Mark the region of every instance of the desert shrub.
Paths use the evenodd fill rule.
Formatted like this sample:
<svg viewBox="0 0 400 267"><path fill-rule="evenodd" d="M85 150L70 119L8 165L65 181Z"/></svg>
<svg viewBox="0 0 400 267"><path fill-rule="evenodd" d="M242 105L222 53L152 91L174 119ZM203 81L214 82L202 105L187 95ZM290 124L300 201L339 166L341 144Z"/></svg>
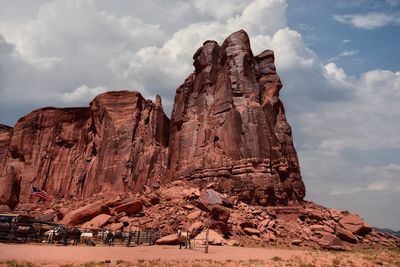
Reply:
<svg viewBox="0 0 400 267"><path fill-rule="evenodd" d="M333 266L340 266L341 259L336 257L336 259L335 257L332 261Z"/></svg>
<svg viewBox="0 0 400 267"><path fill-rule="evenodd" d="M30 262L18 262L15 260L7 260L6 262L5 260L5 265L9 267L32 267L37 266L34 263Z"/></svg>
<svg viewBox="0 0 400 267"><path fill-rule="evenodd" d="M84 267L96 267L97 265L95 262L91 261L90 262L84 263Z"/></svg>
<svg viewBox="0 0 400 267"><path fill-rule="evenodd" d="M276 261L282 261L282 258L278 256L275 256L271 258L273 259L271 260Z"/></svg>

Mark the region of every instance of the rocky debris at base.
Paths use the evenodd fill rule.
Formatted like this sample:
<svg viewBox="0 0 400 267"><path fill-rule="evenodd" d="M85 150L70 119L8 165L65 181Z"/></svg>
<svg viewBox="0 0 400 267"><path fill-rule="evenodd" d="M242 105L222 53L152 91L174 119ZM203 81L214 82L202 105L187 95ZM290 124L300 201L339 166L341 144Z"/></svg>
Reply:
<svg viewBox="0 0 400 267"><path fill-rule="evenodd" d="M114 210L117 212L124 212L128 215L133 215L139 213L143 208L143 204L141 200L129 200L115 207ZM149 206L151 206L150 204Z"/></svg>
<svg viewBox="0 0 400 267"><path fill-rule="evenodd" d="M105 206L103 202L100 201L98 202L86 205L80 208L73 210L66 214L61 222L62 224L73 225L77 225L88 221L97 216L101 214L109 214L109 207Z"/></svg>
<svg viewBox="0 0 400 267"><path fill-rule="evenodd" d="M142 194L96 194L89 199L79 200L74 198L68 199L55 199L49 203L42 203L24 204L19 209L21 213L40 218L46 216L54 222L69 224L85 228L103 227L110 230L132 231L152 227L159 229L162 237L156 244L177 244L175 236L178 229L187 230L191 238L202 239L207 226L211 225L209 234L215 239L209 244L222 245L231 244L245 246L293 246L342 250L357 248L394 248L400 246L400 238L379 232L372 228L360 217L353 213L326 208L310 202L304 202L294 206L272 206L266 207L249 205L214 190L199 186L193 181L176 181L156 189L148 190ZM209 211L204 211L203 206L199 205L200 197L205 191L213 190L212 194L222 199L226 199L232 203L232 207L228 208L219 202L210 206ZM139 204L144 199L159 199L146 205ZM136 207L133 213L131 207Z"/></svg>
<svg viewBox="0 0 400 267"><path fill-rule="evenodd" d="M162 237L156 241L156 244L159 245L175 245L179 244L179 242L177 234L172 234Z"/></svg>
<svg viewBox="0 0 400 267"><path fill-rule="evenodd" d="M217 232L210 229L208 232L208 241L209 245L216 245L218 246L227 244L227 241L218 233ZM197 243L204 245L206 241L207 231L205 230L195 237L195 240L198 240Z"/></svg>
<svg viewBox="0 0 400 267"><path fill-rule="evenodd" d="M103 226L106 225L108 221L111 217L111 215L105 214L101 214L88 221L81 225L81 228L85 228L94 229L105 227Z"/></svg>

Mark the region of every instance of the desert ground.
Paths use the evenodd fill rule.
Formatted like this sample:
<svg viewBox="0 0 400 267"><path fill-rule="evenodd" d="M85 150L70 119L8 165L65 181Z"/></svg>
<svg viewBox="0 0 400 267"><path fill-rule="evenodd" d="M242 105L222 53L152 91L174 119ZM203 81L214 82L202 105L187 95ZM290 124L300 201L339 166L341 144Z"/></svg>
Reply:
<svg viewBox="0 0 400 267"><path fill-rule="evenodd" d="M218 266L295 266L303 267L338 266L400 266L400 250L370 250L343 252L295 249L259 248L250 248L223 246L211 246L208 254L204 254L204 249L198 248L191 250L179 250L179 246L165 246L113 247L99 246L95 247L81 246L69 246L13 244L0 244L0 266L83 266L87 267L94 266Z"/></svg>

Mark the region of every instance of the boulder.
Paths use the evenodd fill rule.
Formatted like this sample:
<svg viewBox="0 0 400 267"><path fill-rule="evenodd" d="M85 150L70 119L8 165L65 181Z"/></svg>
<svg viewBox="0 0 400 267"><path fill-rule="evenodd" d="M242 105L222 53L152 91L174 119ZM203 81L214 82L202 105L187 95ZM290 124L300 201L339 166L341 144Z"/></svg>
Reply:
<svg viewBox="0 0 400 267"><path fill-rule="evenodd" d="M333 220L325 220L324 219L323 224L333 229L336 227L337 223Z"/></svg>
<svg viewBox="0 0 400 267"><path fill-rule="evenodd" d="M311 234L313 233L312 230L310 228L305 226L305 227L302 228L303 233L307 236L313 235Z"/></svg>
<svg viewBox="0 0 400 267"><path fill-rule="evenodd" d="M268 225L270 221L270 219L266 219L262 220L258 225L257 228L258 229L262 232L265 230Z"/></svg>
<svg viewBox="0 0 400 267"><path fill-rule="evenodd" d="M162 237L156 241L156 244L159 245L178 245L179 243L178 237L177 234L172 234Z"/></svg>
<svg viewBox="0 0 400 267"><path fill-rule="evenodd" d="M189 200L193 200L199 198L200 196L200 192L198 188L191 188L187 190L185 194L185 198Z"/></svg>
<svg viewBox="0 0 400 267"><path fill-rule="evenodd" d="M200 208L206 211L210 211L214 205L221 205L223 204L221 195L219 193L212 189L209 189L201 191L197 204L198 203Z"/></svg>
<svg viewBox="0 0 400 267"><path fill-rule="evenodd" d="M270 232L268 232L262 235L262 239L269 242L275 242L277 240L276 236L272 233Z"/></svg>
<svg viewBox="0 0 400 267"><path fill-rule="evenodd" d="M242 229L247 228L257 228L257 225L254 223L250 221L242 221L244 222L240 222L239 225Z"/></svg>
<svg viewBox="0 0 400 267"><path fill-rule="evenodd" d="M323 248L331 249L335 249L338 247L342 247L342 243L340 239L336 236L332 234L328 233L324 233L320 239L318 240L318 244Z"/></svg>
<svg viewBox="0 0 400 267"><path fill-rule="evenodd" d="M124 216L120 218L116 221L124 223L126 222L129 222L130 220L131 219L127 216Z"/></svg>
<svg viewBox="0 0 400 267"><path fill-rule="evenodd" d="M353 234L357 234L364 235L370 232L371 232L372 228L370 225L365 223L362 218L361 218L357 215L349 213L339 220L339 224L345 229L349 231Z"/></svg>
<svg viewBox="0 0 400 267"><path fill-rule="evenodd" d="M339 211L335 209L331 208L332 209L329 209L330 214L333 220L337 222L343 217L342 213Z"/></svg>
<svg viewBox="0 0 400 267"><path fill-rule="evenodd" d="M233 203L230 199L224 197L223 199L222 197L222 202L223 206L227 207L228 208L233 208L234 204Z"/></svg>
<svg viewBox="0 0 400 267"><path fill-rule="evenodd" d="M324 211L319 210L310 208L306 208L308 209L305 209L306 214L310 219L314 219L315 220L320 221L324 220L324 215L325 215Z"/></svg>
<svg viewBox="0 0 400 267"><path fill-rule="evenodd" d="M266 226L268 229L272 229L276 224L276 221L271 219L268 223L268 225Z"/></svg>
<svg viewBox="0 0 400 267"><path fill-rule="evenodd" d="M189 220L197 220L201 215L201 211L199 210L195 210L197 211L194 211L187 215L186 218Z"/></svg>
<svg viewBox="0 0 400 267"><path fill-rule="evenodd" d="M151 207L153 205L150 201L150 199L146 196L142 196L141 195L140 200L145 207Z"/></svg>
<svg viewBox="0 0 400 267"><path fill-rule="evenodd" d="M107 224L108 220L112 217L110 215L106 214L101 214L88 221L81 225L81 228L97 229L102 227Z"/></svg>
<svg viewBox="0 0 400 267"><path fill-rule="evenodd" d="M219 205L212 207L211 212L211 218L216 221L220 221L226 223L228 222L230 215L230 211L226 208L223 207Z"/></svg>
<svg viewBox="0 0 400 267"><path fill-rule="evenodd" d="M370 233L370 231L371 233L373 229L372 225L371 225L368 223L364 221L364 225L363 229L358 233L363 236L364 236Z"/></svg>
<svg viewBox="0 0 400 267"><path fill-rule="evenodd" d="M194 222L193 225L192 223L188 229L189 234L190 232L190 237L192 238L198 235L204 228L204 224L202 222L198 221L199 222Z"/></svg>
<svg viewBox="0 0 400 267"><path fill-rule="evenodd" d="M308 226L309 229L314 232L316 231L320 231L330 233L334 233L334 230L328 226L326 225L321 225L315 224L317 225L312 225Z"/></svg>
<svg viewBox="0 0 400 267"><path fill-rule="evenodd" d="M349 231L343 228L338 226L337 228L336 226L336 230L335 232L336 236L340 238L341 240L355 244L359 241L358 240L356 236L354 235Z"/></svg>
<svg viewBox="0 0 400 267"><path fill-rule="evenodd" d="M86 205L80 208L71 211L65 215L61 222L63 224L72 225L76 225L81 224L90 220L96 216L102 214L109 214L110 212L109 208L108 207L104 205L102 201L99 201L94 203Z"/></svg>
<svg viewBox="0 0 400 267"><path fill-rule="evenodd" d="M226 243L226 240L220 235L216 232L210 229L208 235L209 245L218 245L218 246L222 245ZM205 230L195 237L196 239L202 241L199 243L205 243L206 235L207 230Z"/></svg>
<svg viewBox="0 0 400 267"><path fill-rule="evenodd" d="M127 202L118 206L114 208L116 212L120 213L121 212L125 212L127 216L128 215L133 215L142 211L143 207L143 203L139 200L133 200L128 202Z"/></svg>
<svg viewBox="0 0 400 267"><path fill-rule="evenodd" d="M126 213L125 212L121 212L119 213L118 213L110 218L109 222L112 223L114 223L120 220L121 218L126 216Z"/></svg>
<svg viewBox="0 0 400 267"><path fill-rule="evenodd" d="M253 228L252 228L247 227L243 229L244 232L249 235L255 235L259 236L261 234L260 230Z"/></svg>

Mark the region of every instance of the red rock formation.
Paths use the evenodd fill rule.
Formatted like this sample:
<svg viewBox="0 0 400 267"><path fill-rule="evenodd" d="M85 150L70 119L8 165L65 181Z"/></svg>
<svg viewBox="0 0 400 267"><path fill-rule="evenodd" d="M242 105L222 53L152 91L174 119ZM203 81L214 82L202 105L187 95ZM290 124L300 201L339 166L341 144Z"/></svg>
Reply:
<svg viewBox="0 0 400 267"><path fill-rule="evenodd" d="M76 195L84 197L99 192L135 191L146 184L181 178L196 179L201 183L216 181L214 187L218 191L238 196L243 202L265 205L286 204L303 200L305 192L296 152L293 145L290 127L286 120L283 106L278 96L282 85L275 69L273 52L268 50L257 56L253 56L247 34L242 30L228 37L220 47L215 41L206 41L193 57L195 70L177 90L172 116L172 128L163 111L160 96L154 103L144 99L138 92L109 92L98 96L85 108L46 108L35 111L20 119L12 131L8 129L0 131L0 151L1 159L0 180L3 186L0 190L0 204L5 203L12 207L19 203L28 201L32 184L56 196ZM143 200L144 205L149 201Z"/></svg>
<svg viewBox="0 0 400 267"><path fill-rule="evenodd" d="M73 225L81 224L90 220L97 216L101 215L102 214L107 214L107 216L110 212L109 208L101 202L97 202L95 203L89 204L72 211L65 215L65 216L61 222L64 224Z"/></svg>
<svg viewBox="0 0 400 267"><path fill-rule="evenodd" d="M0 202L14 207L19 201L24 202L28 200L32 184L38 186L54 196L64 196L68 194L80 196L88 196L94 193L104 191L126 191L140 188L144 184L153 182L164 175L167 161L167 155L169 120L164 114L159 95L154 103L145 99L137 92L122 91L120 92L110 92L97 96L90 104L90 108L46 108L34 111L18 121L14 128L9 144L9 149L4 158L4 166L0 172ZM0 138L6 140L5 134L1 133ZM3 144L1 140L0 149L1 154Z"/></svg>
<svg viewBox="0 0 400 267"><path fill-rule="evenodd" d="M12 133L12 128L8 126L0 124L0 175L5 166L6 157L9 150L9 145ZM7 190L7 201L3 201L6 199L0 198L0 204L7 204L12 207L18 203L19 188L17 184L13 184L13 181L8 179L3 181L1 178L0 183L1 184L0 191ZM2 210L8 210L3 207Z"/></svg>
<svg viewBox="0 0 400 267"><path fill-rule="evenodd" d="M5 125L0 124L0 170L2 169L5 161L6 156L8 151L9 143L12 133L13 128Z"/></svg>
<svg viewBox="0 0 400 267"><path fill-rule="evenodd" d="M243 202L265 205L276 204L286 204L292 201L301 201L306 193L301 177L299 164L293 144L291 129L286 120L283 104L279 99L279 91L282 85L275 69L273 52L268 49L257 56L253 56L247 34L243 31L238 31L229 36L220 47L215 41L206 41L193 56L195 70L177 90L171 120L169 160L170 174L173 179L177 178L207 180L218 180L218 190L238 195Z"/></svg>

